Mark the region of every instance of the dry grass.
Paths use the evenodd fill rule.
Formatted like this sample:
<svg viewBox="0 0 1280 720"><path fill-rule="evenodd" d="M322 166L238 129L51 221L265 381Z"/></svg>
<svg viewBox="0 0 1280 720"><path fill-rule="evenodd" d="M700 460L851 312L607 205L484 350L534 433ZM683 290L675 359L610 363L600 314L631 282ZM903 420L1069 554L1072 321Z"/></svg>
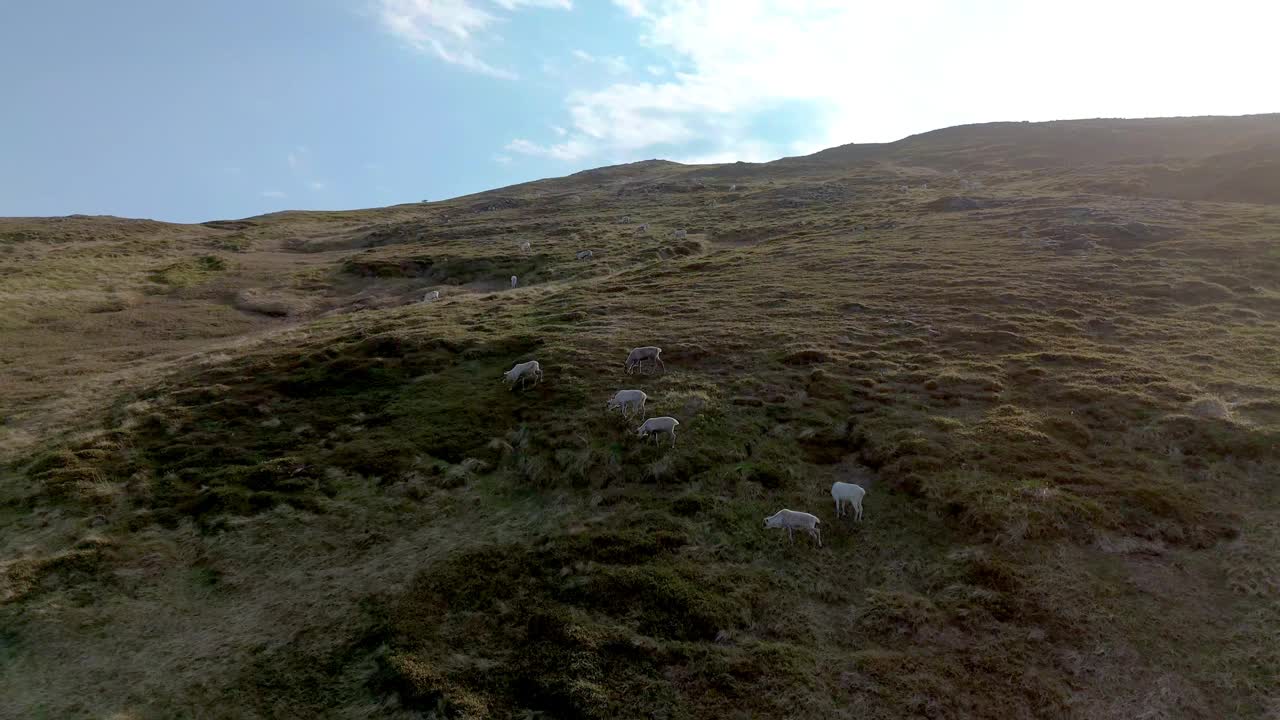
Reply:
<svg viewBox="0 0 1280 720"><path fill-rule="evenodd" d="M0 691L28 716L393 717L753 717L803 705L813 717L1263 717L1276 707L1280 628L1268 559L1280 551L1275 512L1280 385L1273 363L1280 312L1275 206L1165 200L1097 189L1141 173L1141 166L1025 172L1021 152L962 151L986 169L964 171L947 133L934 146L910 140L892 161L811 160L705 169L643 162L441 203L342 213L289 213L210 227L104 226L114 243L164 243L177 232L199 239L186 250L122 252L121 279L108 291L71 272L75 244L36 221L33 277L14 292L35 311L38 295L61 281L86 293L51 309L64 323L6 327L10 365L22 364L30 384L3 389L12 406L1 520ZM650 393L648 413L682 420L674 451L634 442L634 425L605 415L603 401L624 385ZM761 517L783 506L819 513L828 547L818 550L761 531ZM826 489L832 480L854 478L869 487L864 524L835 520ZM64 362L77 342L93 381L65 393L40 354ZM625 377L625 351L642 343L663 346L668 373ZM497 379L512 363L536 356L547 371L541 386L509 393ZM935 199L970 194L981 183L981 209L934 212ZM140 329L88 331L86 317L131 317ZM164 322L186 334L180 342L157 335ZM414 303L429 288L442 288L440 302ZM283 314L306 322L279 331Z"/></svg>

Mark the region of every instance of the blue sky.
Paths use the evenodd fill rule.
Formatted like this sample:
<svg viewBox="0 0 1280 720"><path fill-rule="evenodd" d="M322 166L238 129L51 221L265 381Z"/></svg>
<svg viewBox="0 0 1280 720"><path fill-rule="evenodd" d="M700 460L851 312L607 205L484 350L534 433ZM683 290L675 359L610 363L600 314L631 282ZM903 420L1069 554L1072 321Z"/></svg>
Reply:
<svg viewBox="0 0 1280 720"><path fill-rule="evenodd" d="M1280 15L1273 3L1232 0L1213 2L1081 0L1070 4L987 0L808 0L112 0L0 0L0 215L110 214L187 222L248 216L274 210L355 208L447 197L608 164L658 157L688 162L762 161L845 143L893 140L912 133L968 122L1271 112L1280 110L1271 35Z"/></svg>

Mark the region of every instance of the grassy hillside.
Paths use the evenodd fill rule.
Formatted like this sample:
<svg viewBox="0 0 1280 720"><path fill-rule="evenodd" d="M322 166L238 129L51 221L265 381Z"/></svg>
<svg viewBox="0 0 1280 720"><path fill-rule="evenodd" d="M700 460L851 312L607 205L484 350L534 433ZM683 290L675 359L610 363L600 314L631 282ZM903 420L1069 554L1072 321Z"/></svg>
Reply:
<svg viewBox="0 0 1280 720"><path fill-rule="evenodd" d="M1266 718L1280 711L1280 492L1280 212L1261 152L1241 153L1243 143L1280 136L1280 117L1226 118L972 126L761 165L634 163L437 203L337 213L288 213L194 227L101 218L0 220L0 293L4 299L0 510L0 717L754 718ZM604 402L626 386L649 393L648 413L681 420L676 447L644 443ZM762 518L785 506L820 516L825 547L762 529ZM835 518L828 489L837 478L868 488L864 522ZM661 345L668 372L628 377L621 366L630 347ZM1158 187L1134 179L1212 166L1229 182ZM499 375L516 362L537 358L546 370L542 385L508 392Z"/></svg>

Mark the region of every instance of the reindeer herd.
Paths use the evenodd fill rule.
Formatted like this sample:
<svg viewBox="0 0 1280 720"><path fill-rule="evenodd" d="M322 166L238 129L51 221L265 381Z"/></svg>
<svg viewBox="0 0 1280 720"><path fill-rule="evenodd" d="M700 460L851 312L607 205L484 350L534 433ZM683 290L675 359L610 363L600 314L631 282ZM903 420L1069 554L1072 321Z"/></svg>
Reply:
<svg viewBox="0 0 1280 720"><path fill-rule="evenodd" d="M798 530L808 533L821 548L820 519L811 513L783 509L764 519L764 528L787 530L789 540L794 544L794 534ZM835 482L831 488L831 495L835 503L837 518L851 515L855 521L862 521L865 489L855 483ZM606 411L620 410L624 419L635 415L643 418L648 395L640 389L621 389L605 404ZM645 346L631 349L623 366L627 374L644 373L646 367L665 372L665 365L661 358L662 349L654 346ZM676 442L676 429L680 424L676 418L668 416L646 418L636 431L638 437L656 440L660 436L667 435L673 448ZM527 383L538 384L543 378L542 366L536 359L517 364L503 374L503 380L512 390Z"/></svg>

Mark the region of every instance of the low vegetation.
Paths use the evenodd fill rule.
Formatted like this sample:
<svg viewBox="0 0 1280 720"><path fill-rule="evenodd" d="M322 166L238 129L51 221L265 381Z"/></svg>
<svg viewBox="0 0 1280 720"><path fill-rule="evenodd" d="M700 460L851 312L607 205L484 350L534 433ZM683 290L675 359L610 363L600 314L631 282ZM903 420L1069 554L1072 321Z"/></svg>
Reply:
<svg viewBox="0 0 1280 720"><path fill-rule="evenodd" d="M1269 717L1280 705L1277 487L1280 391L1273 350L1280 322L1276 206L1097 191L1107 171L1119 182L1142 169L1114 164L1061 174L1020 170L1020 150L981 150L982 172L951 154L952 132L906 142L893 164L821 154L762 166L639 163L443 202L346 213L295 213L187 228L116 220L28 221L1 236L22 249L32 276L5 292L17 302L3 362L27 374L20 387L0 385L8 410L0 429L0 695L24 717L740 718L796 715L837 718ZM624 386L646 391L648 413L681 420L676 447L637 441L634 422L605 413L605 401ZM762 529L762 518L785 506L821 517L825 548ZM828 489L836 479L866 486L865 520L836 519ZM630 347L660 345L668 372L625 375L622 364ZM499 379L515 362L540 360L544 382L512 392ZM111 288L78 274L84 255L113 247ZM81 353L89 381L72 387L52 373L52 362ZM65 303L40 303L62 277L71 289ZM113 316L144 328L84 330ZM950 203L981 184L981 203ZM165 317L182 340L156 335Z"/></svg>

